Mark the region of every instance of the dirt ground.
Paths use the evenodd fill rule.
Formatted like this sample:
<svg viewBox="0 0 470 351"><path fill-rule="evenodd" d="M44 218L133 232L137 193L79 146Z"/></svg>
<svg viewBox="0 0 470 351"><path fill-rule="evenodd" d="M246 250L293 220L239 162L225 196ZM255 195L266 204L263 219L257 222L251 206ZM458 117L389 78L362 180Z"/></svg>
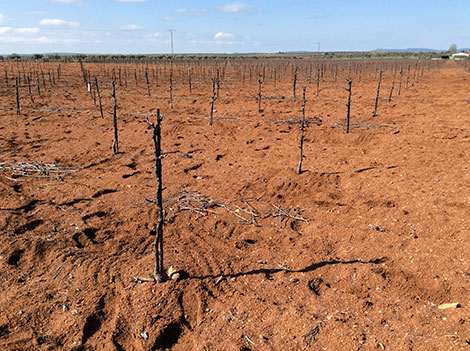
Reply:
<svg viewBox="0 0 470 351"><path fill-rule="evenodd" d="M114 156L109 73L113 65L85 64L85 69L101 74L104 120L87 90L78 64L61 64L62 75L42 88L40 97L33 86L31 102L24 78L20 88L21 113L16 114L14 81L0 82L0 350L470 350L470 242L469 238L470 140L470 74L453 61L426 68L420 80L386 102L392 75L386 71L376 118L371 116L377 85L375 68L370 67L360 83L354 74L351 113L351 133L344 134L347 94L343 77L334 88L330 74L322 83L317 97L315 79L300 78L293 102L290 75L282 76L276 86L267 78L263 87L262 112L258 112L256 75L248 85L248 68L242 65L244 83L229 63L215 106L214 124L207 126L212 83L195 75L191 95L187 81L175 73L173 110L169 105L167 80L162 78L158 87L152 83L150 98L142 74L136 90L130 73L128 86L117 84L119 143L120 153ZM158 284L146 281L153 269L153 247L157 208L147 200L155 197L154 158L150 127L144 118L154 121L157 107L165 116L162 124L164 201L166 220L164 230L165 266L182 271L180 279ZM299 121L302 107L301 86L307 84L306 116L310 121L305 133L303 173L296 173L299 156ZM3 63L11 74L22 69L21 64ZM459 303L458 308L441 308L448 303Z"/></svg>

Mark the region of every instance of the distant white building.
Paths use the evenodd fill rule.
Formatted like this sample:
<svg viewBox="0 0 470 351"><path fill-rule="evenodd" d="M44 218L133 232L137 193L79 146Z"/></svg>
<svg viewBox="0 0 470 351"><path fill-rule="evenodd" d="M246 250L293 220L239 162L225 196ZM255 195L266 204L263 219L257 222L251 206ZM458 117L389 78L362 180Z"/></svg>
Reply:
<svg viewBox="0 0 470 351"><path fill-rule="evenodd" d="M470 57L470 53L464 52L460 52L453 54L451 57L451 59L469 59Z"/></svg>

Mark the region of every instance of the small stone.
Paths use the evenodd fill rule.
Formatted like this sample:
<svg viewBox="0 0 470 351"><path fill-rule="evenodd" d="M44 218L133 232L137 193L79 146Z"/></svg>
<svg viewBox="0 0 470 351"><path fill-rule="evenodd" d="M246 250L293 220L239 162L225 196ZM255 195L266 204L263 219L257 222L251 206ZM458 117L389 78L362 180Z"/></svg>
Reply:
<svg viewBox="0 0 470 351"><path fill-rule="evenodd" d="M444 303L446 304L442 304L438 306L438 309L448 309L459 308L461 307L460 303Z"/></svg>
<svg viewBox="0 0 470 351"><path fill-rule="evenodd" d="M64 311L66 311L70 308L66 305L62 305L62 310Z"/></svg>
<svg viewBox="0 0 470 351"><path fill-rule="evenodd" d="M170 266L168 270L168 277L173 280L179 280L181 276L180 272L175 268L172 266Z"/></svg>
<svg viewBox="0 0 470 351"><path fill-rule="evenodd" d="M148 340L149 336L147 332L144 331L144 332L139 335L139 338L146 340Z"/></svg>

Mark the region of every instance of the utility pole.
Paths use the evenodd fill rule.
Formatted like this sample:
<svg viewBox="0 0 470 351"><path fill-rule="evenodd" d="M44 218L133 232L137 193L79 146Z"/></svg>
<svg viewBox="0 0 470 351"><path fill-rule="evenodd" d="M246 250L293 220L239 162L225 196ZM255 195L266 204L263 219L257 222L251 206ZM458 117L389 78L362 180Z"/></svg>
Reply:
<svg viewBox="0 0 470 351"><path fill-rule="evenodd" d="M320 54L320 42L317 42L318 47L318 51Z"/></svg>
<svg viewBox="0 0 470 351"><path fill-rule="evenodd" d="M173 32L176 30L174 29L169 29L168 31L170 32L171 42L171 54L173 57L174 53L173 40Z"/></svg>

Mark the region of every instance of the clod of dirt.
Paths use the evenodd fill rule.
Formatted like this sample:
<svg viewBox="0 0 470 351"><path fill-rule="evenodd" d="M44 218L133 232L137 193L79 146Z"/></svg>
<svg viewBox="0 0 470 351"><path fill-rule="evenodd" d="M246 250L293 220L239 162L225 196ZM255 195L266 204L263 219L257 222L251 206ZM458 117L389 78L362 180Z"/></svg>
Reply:
<svg viewBox="0 0 470 351"><path fill-rule="evenodd" d="M317 339L316 338L320 331L320 324L322 323L317 323L313 328L313 329L303 336L304 343L308 346L311 346L312 342L313 342Z"/></svg>

